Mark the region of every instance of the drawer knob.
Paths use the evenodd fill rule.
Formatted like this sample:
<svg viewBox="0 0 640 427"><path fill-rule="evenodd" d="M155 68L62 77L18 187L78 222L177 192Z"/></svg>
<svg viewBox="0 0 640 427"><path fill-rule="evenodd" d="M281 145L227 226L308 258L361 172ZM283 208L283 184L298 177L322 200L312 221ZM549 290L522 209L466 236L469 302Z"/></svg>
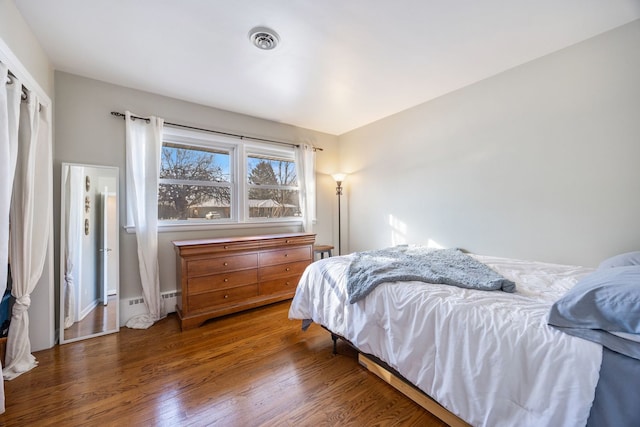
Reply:
<svg viewBox="0 0 640 427"><path fill-rule="evenodd" d="M224 249L228 249L229 247L225 245L224 248Z"/></svg>
<svg viewBox="0 0 640 427"><path fill-rule="evenodd" d="M289 286L290 284L289 280L288 282L287 280L286 285Z"/></svg>
<svg viewBox="0 0 640 427"><path fill-rule="evenodd" d="M286 243L290 243L290 240L286 240Z"/></svg>
<svg viewBox="0 0 640 427"><path fill-rule="evenodd" d="M226 299L228 299L229 295L227 294L225 294L224 297Z"/></svg>
<svg viewBox="0 0 640 427"><path fill-rule="evenodd" d="M225 277L224 282L228 282L229 280L230 279L226 278Z"/></svg>
<svg viewBox="0 0 640 427"><path fill-rule="evenodd" d="M285 271L290 271L290 269L288 266Z"/></svg>
<svg viewBox="0 0 640 427"><path fill-rule="evenodd" d="M284 257L288 257L288 253L287 255L285 252Z"/></svg>
<svg viewBox="0 0 640 427"><path fill-rule="evenodd" d="M228 262L224 262L223 264L224 266L228 266Z"/></svg>

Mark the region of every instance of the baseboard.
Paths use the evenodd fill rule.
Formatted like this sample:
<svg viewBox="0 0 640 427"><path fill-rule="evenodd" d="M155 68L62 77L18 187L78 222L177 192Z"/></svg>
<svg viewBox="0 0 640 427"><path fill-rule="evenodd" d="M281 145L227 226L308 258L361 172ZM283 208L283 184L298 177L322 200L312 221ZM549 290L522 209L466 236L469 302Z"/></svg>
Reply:
<svg viewBox="0 0 640 427"><path fill-rule="evenodd" d="M129 319L134 316L146 313L147 311L143 297L134 297L136 298L120 299L120 326L124 326ZM177 301L177 297L181 294L176 291L170 291L161 293L162 302L163 302L166 313L171 313L176 311L175 308Z"/></svg>

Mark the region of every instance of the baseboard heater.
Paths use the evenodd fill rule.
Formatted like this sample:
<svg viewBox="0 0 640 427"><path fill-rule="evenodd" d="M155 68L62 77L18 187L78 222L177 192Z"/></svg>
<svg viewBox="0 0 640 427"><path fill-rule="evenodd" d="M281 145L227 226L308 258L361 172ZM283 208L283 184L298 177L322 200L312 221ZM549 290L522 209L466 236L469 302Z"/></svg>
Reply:
<svg viewBox="0 0 640 427"><path fill-rule="evenodd" d="M144 304L144 300L142 296L133 298L123 299L120 300L120 317L121 327L125 324L127 320L136 315L142 314L146 312L146 308ZM175 291L161 292L161 300L164 305L165 310L167 314L175 312L177 299L181 296L180 292Z"/></svg>

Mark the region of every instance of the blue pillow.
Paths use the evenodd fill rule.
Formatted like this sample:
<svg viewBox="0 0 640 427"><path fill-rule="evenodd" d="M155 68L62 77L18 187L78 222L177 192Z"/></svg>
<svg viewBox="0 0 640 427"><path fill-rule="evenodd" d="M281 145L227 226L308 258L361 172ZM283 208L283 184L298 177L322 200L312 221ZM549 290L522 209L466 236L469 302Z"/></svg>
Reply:
<svg viewBox="0 0 640 427"><path fill-rule="evenodd" d="M617 255L612 257L605 260L598 266L598 270L610 268L620 267L627 266L640 265L640 251L635 251Z"/></svg>
<svg viewBox="0 0 640 427"><path fill-rule="evenodd" d="M548 323L553 326L569 334L593 341L605 346L610 349L640 360L640 342L615 335L610 332L640 334L640 265L633 265L624 267L615 267L598 270L586 276L560 299L554 303L550 311Z"/></svg>

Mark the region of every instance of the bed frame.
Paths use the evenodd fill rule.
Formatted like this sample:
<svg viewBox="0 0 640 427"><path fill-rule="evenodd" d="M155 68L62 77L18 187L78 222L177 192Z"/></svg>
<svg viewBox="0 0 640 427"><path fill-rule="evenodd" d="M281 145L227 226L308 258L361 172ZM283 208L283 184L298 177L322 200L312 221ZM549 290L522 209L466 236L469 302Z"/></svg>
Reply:
<svg viewBox="0 0 640 427"><path fill-rule="evenodd" d="M333 342L333 354L337 356L337 343L338 339L342 340L354 349L358 355L358 363L416 403L451 427L471 427L469 424L446 409L435 400L419 389L383 361L372 355L361 352L353 343L341 336L334 333L323 326L331 335Z"/></svg>

